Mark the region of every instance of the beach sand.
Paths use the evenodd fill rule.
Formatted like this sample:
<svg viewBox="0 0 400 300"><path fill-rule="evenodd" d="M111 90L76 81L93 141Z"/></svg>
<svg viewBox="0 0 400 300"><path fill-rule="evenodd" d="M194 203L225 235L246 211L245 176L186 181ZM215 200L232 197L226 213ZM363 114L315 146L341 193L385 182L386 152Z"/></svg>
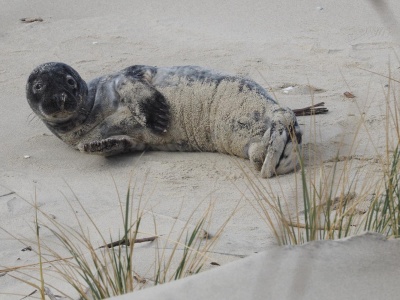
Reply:
<svg viewBox="0 0 400 300"><path fill-rule="evenodd" d="M185 65L198 65L250 77L269 90L279 103L294 109L325 101L329 114L298 118L304 133L303 140L306 168L310 170L321 161L329 168L336 157L353 155L357 167L351 174L380 168L376 158L385 151L385 96L388 80L377 73L399 78L399 29L390 16L400 16L400 1L387 1L391 14L376 8L371 1L313 1L192 1L180 2L176 0L156 1L59 1L39 0L34 2L0 0L0 89L1 121L0 140L0 227L8 232L0 231L0 269L37 264L38 258L34 251L20 251L27 246L35 247L34 217L35 210L32 204L36 201L41 210L51 215L59 222L78 229L78 224L69 205L69 200L77 215L85 215L77 198L106 237L117 239L122 227L118 193L123 200L130 186L136 206L141 201L145 214L139 238L156 234L177 239L184 226L192 228L210 206L213 215L207 229L213 235L232 216L209 256L205 269L218 268L209 263L215 261L222 265L276 246L276 241L265 220L256 211L246 177L258 180L248 161L216 153L184 153L150 152L106 158L82 154L70 148L52 134L32 112L26 101L25 86L28 75L40 63L59 60L70 65L86 80L136 64L160 66ZM285 200L290 210L295 211L298 197L299 172L260 181ZM26 279L26 275L10 272L0 278L0 299L20 299L35 289L9 275L21 276ZM135 252L138 258L137 271L144 277L152 275L149 269L154 262L154 243L137 245ZM58 279L48 276L49 282L72 294L72 288ZM56 240L49 230L42 230L41 235L46 242L52 243ZM20 18L43 18L42 22L22 23ZM92 227L93 244L103 244ZM25 272L38 277L37 269L21 268ZM345 92L351 92L356 98L344 97ZM345 167L343 162L338 164L339 169ZM168 247L173 247L173 242L167 242ZM308 85L315 88L311 94Z"/></svg>

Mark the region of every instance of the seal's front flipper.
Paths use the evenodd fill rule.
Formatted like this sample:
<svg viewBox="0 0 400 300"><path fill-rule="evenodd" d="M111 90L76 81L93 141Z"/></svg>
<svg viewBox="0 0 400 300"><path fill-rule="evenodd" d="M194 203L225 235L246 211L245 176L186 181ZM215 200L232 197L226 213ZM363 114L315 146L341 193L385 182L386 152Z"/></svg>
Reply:
<svg viewBox="0 0 400 300"><path fill-rule="evenodd" d="M154 133L161 134L166 133L169 125L170 119L169 105L167 101L163 95L154 88L150 87L152 91L151 95L141 100L139 104L141 113L145 116L146 123L146 127L150 128Z"/></svg>
<svg viewBox="0 0 400 300"><path fill-rule="evenodd" d="M135 151L140 151L145 149L145 144L136 142L131 138L122 136L120 137L113 137L97 141L87 143L79 144L78 149L82 152L91 154L95 154L105 156L109 156L117 154Z"/></svg>
<svg viewBox="0 0 400 300"><path fill-rule="evenodd" d="M166 99L156 88L146 81L140 79L123 76L117 80L116 89L120 97L120 101L127 104L134 118L143 126L150 129L153 133L160 134L166 133L170 122L170 106Z"/></svg>

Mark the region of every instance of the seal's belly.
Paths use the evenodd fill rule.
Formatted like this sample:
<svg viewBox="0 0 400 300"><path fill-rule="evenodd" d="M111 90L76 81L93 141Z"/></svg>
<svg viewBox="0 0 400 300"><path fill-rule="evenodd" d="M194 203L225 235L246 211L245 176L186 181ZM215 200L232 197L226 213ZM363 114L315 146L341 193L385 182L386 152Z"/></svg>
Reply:
<svg viewBox="0 0 400 300"><path fill-rule="evenodd" d="M222 81L217 84L215 83L183 82L175 86L159 87L159 89L171 105L171 124L164 145L155 145L151 148L162 150L218 152L231 154L247 158L247 147L250 142L261 138L270 125L271 121L268 113L278 105L258 93L240 88L237 82L227 81Z"/></svg>
<svg viewBox="0 0 400 300"><path fill-rule="evenodd" d="M236 82L227 80L216 83L207 83L182 81L175 85L157 87L170 104L170 125L166 133L161 135L155 134L146 129L135 119L127 106L121 105L114 111L101 111L103 117L101 122L79 139L81 144L112 137L129 136L132 146L132 151L137 151L145 149L167 151L186 151L219 152L248 158L248 147L250 143L259 141L271 124L271 112L278 107L276 103L253 91L240 87Z"/></svg>

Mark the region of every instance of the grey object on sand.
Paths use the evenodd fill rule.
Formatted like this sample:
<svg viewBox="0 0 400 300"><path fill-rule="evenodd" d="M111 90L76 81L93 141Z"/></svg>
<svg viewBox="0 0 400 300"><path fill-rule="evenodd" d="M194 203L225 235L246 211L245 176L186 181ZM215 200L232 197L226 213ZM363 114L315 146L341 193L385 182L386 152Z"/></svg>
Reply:
<svg viewBox="0 0 400 300"><path fill-rule="evenodd" d="M46 63L35 68L29 77L26 89L28 102L33 110L54 134L66 143L85 153L105 155L112 155L126 152L146 150L220 152L244 158L248 158L256 169L261 171L261 176L266 178L290 172L297 166L296 148L301 142L302 133L292 110L277 104L260 85L249 79L225 74L196 66L182 66L165 68L137 65L125 69L119 72L94 79L87 84L74 69L64 63Z"/></svg>

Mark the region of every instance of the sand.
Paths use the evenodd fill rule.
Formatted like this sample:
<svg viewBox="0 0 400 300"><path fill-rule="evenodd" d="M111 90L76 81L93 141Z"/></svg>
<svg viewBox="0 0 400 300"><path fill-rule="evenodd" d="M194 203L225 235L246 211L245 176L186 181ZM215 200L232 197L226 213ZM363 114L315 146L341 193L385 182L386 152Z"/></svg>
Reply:
<svg viewBox="0 0 400 300"><path fill-rule="evenodd" d="M280 103L293 109L324 101L330 111L328 115L298 118L304 132L305 161L310 171L315 161L328 163L338 155L348 155L357 131L357 148L350 151L357 159L357 170L378 169L375 158L385 150L385 96L387 79L373 73L388 74L390 69L393 77L399 78L399 38L395 20L366 1L287 1L192 1L180 2L175 0L157 1L73 1L59 2L41 0L34 2L21 1L0 1L0 103L1 107L0 156L0 227L12 234L0 232L0 268L29 265L37 262L37 255L32 251L20 251L27 246L35 246L33 224L35 211L30 203L36 200L41 209L60 222L78 228L68 204L69 199L77 213L83 215L76 196L107 238L111 235L116 239L122 226L117 192L124 198L129 186L134 187L136 203L141 197L146 211L141 236L154 235L154 218L158 234L166 235L172 231L172 239L177 237L188 220L191 229L212 203L213 217L208 229L211 235L239 208L230 220L208 260L224 264L276 246L276 242L270 229L243 195L251 198L241 166L251 167L247 161L216 153L178 153L156 152L125 155L109 158L85 155L70 148L52 135L42 122L33 116L25 98L25 84L30 71L39 64L48 61L62 61L74 67L85 80L136 64L163 66L192 64L249 76L268 89ZM286 199L291 210L295 208L297 173L263 180L265 185ZM0 277L0 299L20 299L35 289L6 274ZM144 277L154 259L153 244L138 246L136 254L140 257L137 268ZM394 0L386 2L394 16L400 15L400 2ZM24 23L19 20L26 17L41 17L43 22ZM47 278L51 282L72 293L71 289L55 278ZM55 239L49 231L43 230L42 237L51 244ZM343 92L351 92L356 98L346 98ZM101 243L93 231L93 243ZM315 92L310 94L308 85L315 87ZM366 125L357 130L362 119ZM217 268L207 263L206 269ZM11 297L3 293L20 294Z"/></svg>
<svg viewBox="0 0 400 300"><path fill-rule="evenodd" d="M399 257L400 240L387 241L381 235L368 234L343 240L335 241L314 242L302 246L277 248L270 247L265 251L235 262L214 270L167 284L148 289L132 294L115 297L115 300L168 299L252 299L333 299L397 299L400 291L396 279L399 273L400 264L394 260ZM384 258L391 257L390 261Z"/></svg>

